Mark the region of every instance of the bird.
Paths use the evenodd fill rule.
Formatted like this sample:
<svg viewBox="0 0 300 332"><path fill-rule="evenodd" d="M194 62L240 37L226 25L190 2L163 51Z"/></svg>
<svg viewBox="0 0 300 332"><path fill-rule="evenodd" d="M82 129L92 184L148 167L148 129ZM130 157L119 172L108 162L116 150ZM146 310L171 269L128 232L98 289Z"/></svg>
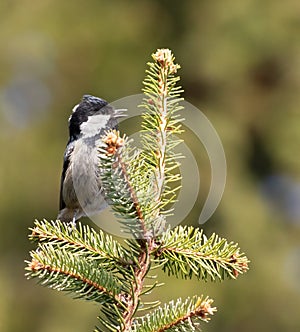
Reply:
<svg viewBox="0 0 300 332"><path fill-rule="evenodd" d="M84 95L80 103L75 106L69 119L69 139L63 157L63 167L61 176L58 220L76 225L76 221L82 217L95 215L107 207L107 203L104 196L101 184L99 165L98 150L99 146L102 142L102 137L111 129L117 129L118 118L124 115L122 110L115 109L104 100L100 98L90 95Z"/></svg>

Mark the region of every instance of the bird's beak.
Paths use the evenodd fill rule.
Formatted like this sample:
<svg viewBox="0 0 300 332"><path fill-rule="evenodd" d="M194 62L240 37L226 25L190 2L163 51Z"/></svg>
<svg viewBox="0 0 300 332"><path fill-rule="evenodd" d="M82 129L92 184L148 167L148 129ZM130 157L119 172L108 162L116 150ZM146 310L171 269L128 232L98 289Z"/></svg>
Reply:
<svg viewBox="0 0 300 332"><path fill-rule="evenodd" d="M114 113L114 117L118 118L125 117L128 115L124 113L128 112L127 111L127 109L116 109Z"/></svg>

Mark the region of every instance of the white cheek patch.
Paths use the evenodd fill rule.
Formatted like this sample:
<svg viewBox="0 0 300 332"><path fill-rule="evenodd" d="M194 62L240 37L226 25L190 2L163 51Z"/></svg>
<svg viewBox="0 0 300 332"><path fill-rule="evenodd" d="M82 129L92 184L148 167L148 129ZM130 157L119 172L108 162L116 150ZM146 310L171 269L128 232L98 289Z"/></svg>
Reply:
<svg viewBox="0 0 300 332"><path fill-rule="evenodd" d="M91 137L96 135L99 134L100 130L106 127L109 120L111 116L109 115L100 114L98 115L90 116L87 121L81 124L80 127L81 133L86 137Z"/></svg>

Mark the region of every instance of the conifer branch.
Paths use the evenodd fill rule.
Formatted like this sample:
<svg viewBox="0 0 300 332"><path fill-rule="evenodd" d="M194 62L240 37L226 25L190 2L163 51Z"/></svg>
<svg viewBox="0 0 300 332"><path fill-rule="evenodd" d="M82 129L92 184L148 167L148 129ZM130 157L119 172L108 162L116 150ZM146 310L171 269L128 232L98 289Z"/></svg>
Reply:
<svg viewBox="0 0 300 332"><path fill-rule="evenodd" d="M63 249L58 250L50 244L44 244L40 246L38 251L31 252L31 256L32 260L28 263L26 270L28 271L26 275L29 279L34 277L41 279L42 284L58 291L65 291L71 294L76 298L84 298L87 300L92 300L103 304L110 301L114 301L121 304L121 293L126 290L124 288L125 284L116 279L113 275L102 268L95 262L83 260L81 254L72 254Z"/></svg>
<svg viewBox="0 0 300 332"><path fill-rule="evenodd" d="M101 164L101 171L103 190L112 208L120 222L124 225L125 231L130 232L136 239L147 238L151 236L153 218L152 218L153 203L151 187L151 175L145 165L143 159L141 159L139 151L135 150L131 147L131 141L126 137L121 138L119 132L115 131L110 131L103 139L104 145L99 150L99 156Z"/></svg>
<svg viewBox="0 0 300 332"><path fill-rule="evenodd" d="M117 269L120 267L126 267L133 264L132 259L132 254L127 249L122 246L109 235L100 230L97 232L91 228L78 222L77 228L73 227L60 221L49 221L45 220L41 221L36 220L35 225L31 230L29 238L32 242L39 243L48 243L54 246L58 246L67 250L71 253L81 254L82 256L87 257L91 260L97 260L103 266L110 270Z"/></svg>
<svg viewBox="0 0 300 332"><path fill-rule="evenodd" d="M139 266L134 272L134 283L132 289L132 293L129 297L127 304L127 310L124 315L124 327L123 332L127 332L131 331L132 323L133 325L134 315L138 309L140 302L140 298L143 291L143 288L146 275L148 273L150 266L150 256L147 249L141 253L139 259Z"/></svg>
<svg viewBox="0 0 300 332"><path fill-rule="evenodd" d="M191 299L188 298L185 302L179 299L176 302L172 301L159 308L143 317L136 320L131 331L148 332L178 331L191 331L200 330L200 321L206 322L210 320L210 316L214 314L216 308L211 306L213 301L207 297L205 299L196 296Z"/></svg>
<svg viewBox="0 0 300 332"><path fill-rule="evenodd" d="M153 55L154 63L148 63L149 67L148 74L143 82L145 86L143 90L146 96L141 106L146 110L143 114L142 128L145 132L142 139L144 157L149 167L153 168L155 182L153 189L154 197L156 201L156 210L153 214L157 216L165 212L166 205L175 201L176 196L176 192L180 187L174 189L169 186L170 183L181 180L179 173L173 174L172 170L176 169L179 165L178 159L182 156L174 153L174 148L182 141L174 136L182 132L180 123L183 119L176 113L182 108L178 103L183 99L179 97L182 91L181 87L175 85L179 82L179 77L175 75L180 66L174 62L175 59L170 50L160 49Z"/></svg>
<svg viewBox="0 0 300 332"><path fill-rule="evenodd" d="M179 299L154 309L161 302L157 301L147 304L142 298L161 284L150 278L149 271L159 268L171 275L185 279L193 277L200 279L222 280L226 277L233 279L248 270L248 259L240 250L237 244L226 240L214 234L208 238L197 228L179 226L173 229L166 229L166 217L170 213L169 204L175 202L181 176L178 170L181 155L175 152L176 146L182 141L176 137L182 132L181 123L182 119L179 114L182 88L177 85L179 78L176 74L179 68L170 50L161 49L152 55L154 62L148 64L147 76L143 82L145 97L142 103L142 150L135 149L132 141L115 130L108 131L102 138L103 143L99 147L99 171L104 196L122 225L123 229L133 236L122 245L101 230L97 231L80 223L72 227L59 221L36 221L29 237L38 247L30 253L31 260L27 261L26 274L27 278L37 278L42 285L71 294L75 298L80 298L101 304L101 312L98 318L101 326L96 331L145 332L184 331L194 331L199 328L200 321L208 321L215 311L211 299L196 296L183 301ZM142 317L137 318L137 313L141 314L141 309L152 310ZM148 284L149 278L153 283Z"/></svg>
<svg viewBox="0 0 300 332"><path fill-rule="evenodd" d="M196 229L192 227L186 227L178 226L172 230L168 229L160 239L160 245L158 249L154 254L158 263L163 264L162 269L170 274L177 276L175 277L190 278L194 277L206 280L210 277L213 281L217 279L222 280L226 277L231 278L235 278L239 275L247 271L249 262L247 258L240 250L237 243L229 242L214 234L207 239L202 230Z"/></svg>

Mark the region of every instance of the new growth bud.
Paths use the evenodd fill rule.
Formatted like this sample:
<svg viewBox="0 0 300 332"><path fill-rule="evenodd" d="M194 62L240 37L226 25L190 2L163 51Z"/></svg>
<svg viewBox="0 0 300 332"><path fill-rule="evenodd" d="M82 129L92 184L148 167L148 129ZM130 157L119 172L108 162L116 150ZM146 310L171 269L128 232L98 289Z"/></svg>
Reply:
<svg viewBox="0 0 300 332"><path fill-rule="evenodd" d="M103 142L108 146L106 148L107 154L112 155L116 153L116 150L124 144L124 139L120 137L120 135L119 131L113 130L111 131L106 133L106 135L102 138Z"/></svg>

